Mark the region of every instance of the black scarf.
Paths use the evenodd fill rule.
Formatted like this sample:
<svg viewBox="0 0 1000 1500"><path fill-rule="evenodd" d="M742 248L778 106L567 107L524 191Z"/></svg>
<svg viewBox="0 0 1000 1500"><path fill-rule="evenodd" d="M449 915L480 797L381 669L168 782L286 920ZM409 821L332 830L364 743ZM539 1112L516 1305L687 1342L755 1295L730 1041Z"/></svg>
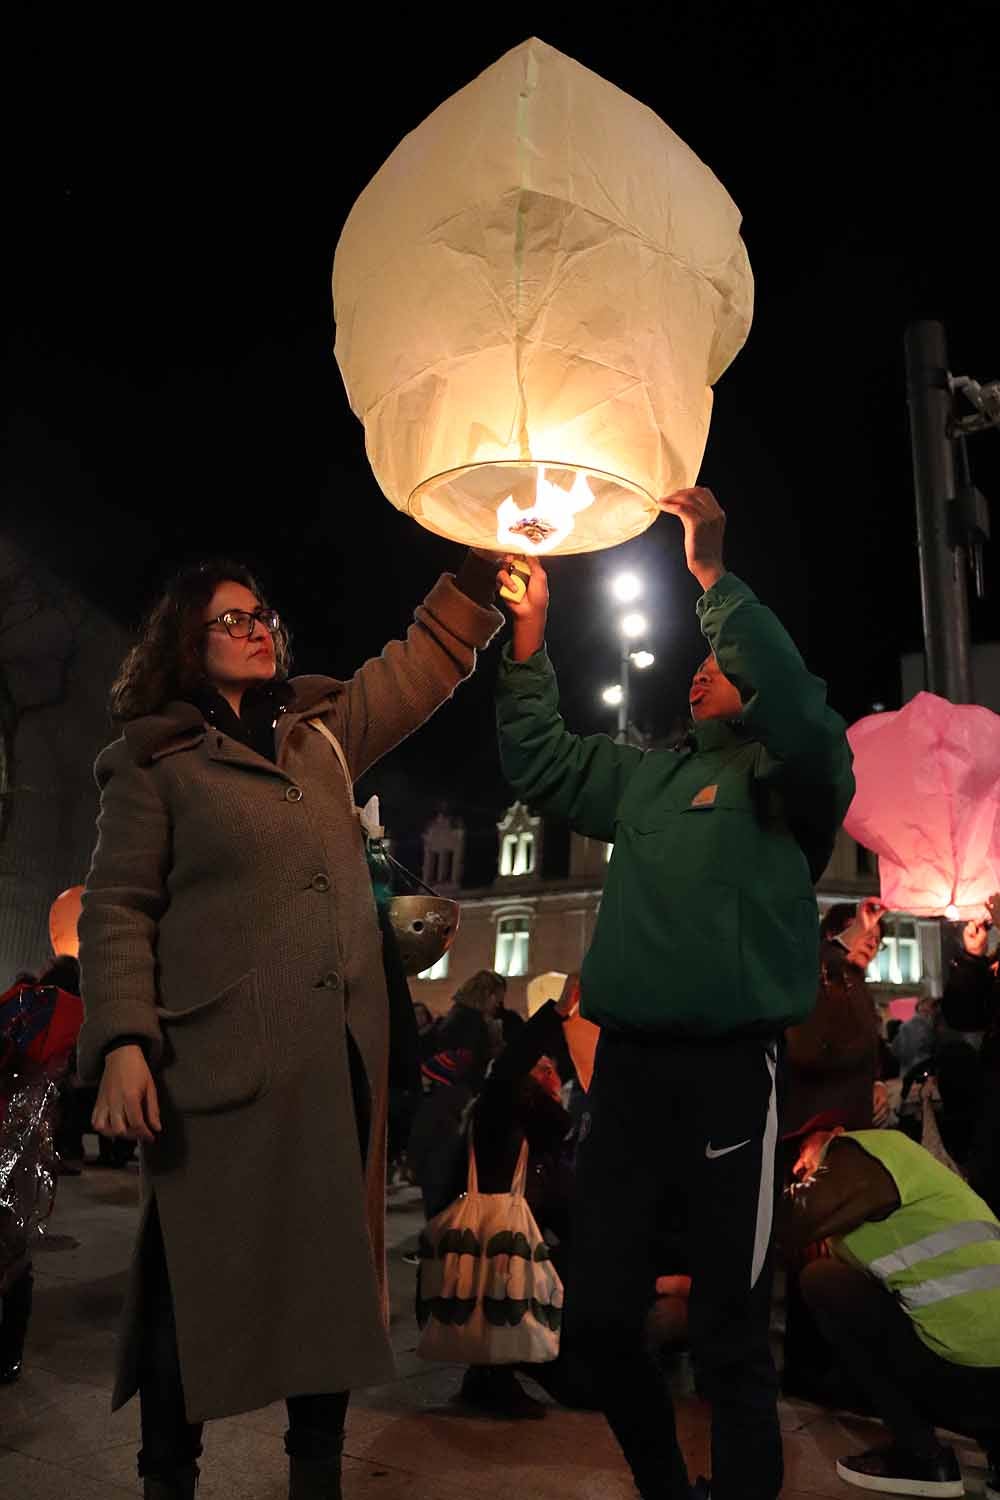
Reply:
<svg viewBox="0 0 1000 1500"><path fill-rule="evenodd" d="M292 695L288 682L269 682L252 685L243 695L240 714L236 714L228 702L215 688L208 685L191 696L191 700L204 715L207 722L222 733L243 744L267 760L275 761L275 730L279 716L284 712Z"/></svg>

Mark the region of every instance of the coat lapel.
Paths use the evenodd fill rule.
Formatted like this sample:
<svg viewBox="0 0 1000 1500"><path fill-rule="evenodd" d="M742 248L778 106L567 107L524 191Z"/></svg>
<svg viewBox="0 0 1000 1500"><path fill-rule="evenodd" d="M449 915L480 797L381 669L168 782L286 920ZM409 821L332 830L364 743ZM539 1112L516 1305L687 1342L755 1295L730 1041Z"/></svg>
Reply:
<svg viewBox="0 0 1000 1500"><path fill-rule="evenodd" d="M210 727L206 737L207 751L209 758L217 762L233 765L245 769L277 776L285 780L290 779L287 772L274 762L267 759L240 742Z"/></svg>
<svg viewBox="0 0 1000 1500"><path fill-rule="evenodd" d="M307 718L325 715L334 705L334 700L343 689L343 684L335 679L316 676L292 679L293 697L283 713L279 716L275 732L275 752L279 766L284 764L289 737L294 729Z"/></svg>

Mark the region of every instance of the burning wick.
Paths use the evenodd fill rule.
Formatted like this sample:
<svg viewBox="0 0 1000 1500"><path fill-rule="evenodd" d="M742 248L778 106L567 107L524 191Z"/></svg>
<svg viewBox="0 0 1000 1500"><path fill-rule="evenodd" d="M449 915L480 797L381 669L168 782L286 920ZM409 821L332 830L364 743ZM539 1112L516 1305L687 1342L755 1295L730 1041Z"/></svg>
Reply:
<svg viewBox="0 0 1000 1500"><path fill-rule="evenodd" d="M557 527L535 515L518 520L508 527L508 536L527 540L537 549L555 533Z"/></svg>
<svg viewBox="0 0 1000 1500"><path fill-rule="evenodd" d="M574 515L590 506L595 498L583 474L577 475L571 488L567 491L553 484L545 478L545 471L542 467L537 474L535 502L523 511L510 495L499 505L497 513L497 538L500 545L513 551L539 554L552 550L573 531Z"/></svg>

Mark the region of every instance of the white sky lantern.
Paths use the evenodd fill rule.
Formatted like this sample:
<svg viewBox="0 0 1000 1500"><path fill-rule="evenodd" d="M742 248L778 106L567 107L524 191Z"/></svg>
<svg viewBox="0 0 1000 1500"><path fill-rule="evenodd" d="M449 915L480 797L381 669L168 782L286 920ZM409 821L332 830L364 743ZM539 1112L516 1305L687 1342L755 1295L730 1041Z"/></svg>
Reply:
<svg viewBox="0 0 1000 1500"><path fill-rule="evenodd" d="M560 52L533 38L511 51L441 106L399 145L355 203L338 244L334 267L336 353L353 409L365 426L367 451L378 482L390 501L432 531L471 545L521 553L582 552L614 545L642 532L656 517L655 498L695 482L707 438L714 383L744 344L752 313L752 280L736 207L714 175L652 111Z"/></svg>

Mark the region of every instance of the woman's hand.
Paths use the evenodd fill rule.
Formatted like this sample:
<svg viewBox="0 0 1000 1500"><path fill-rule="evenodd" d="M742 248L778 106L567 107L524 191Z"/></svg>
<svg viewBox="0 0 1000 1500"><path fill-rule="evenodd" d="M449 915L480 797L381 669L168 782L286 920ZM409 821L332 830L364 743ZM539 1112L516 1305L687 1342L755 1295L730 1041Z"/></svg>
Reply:
<svg viewBox="0 0 1000 1500"><path fill-rule="evenodd" d="M154 1141L161 1128L156 1087L141 1047L129 1044L116 1048L107 1054L96 1104L92 1117L93 1127L98 1133L113 1138L123 1138L146 1142Z"/></svg>
<svg viewBox="0 0 1000 1500"><path fill-rule="evenodd" d="M549 598L547 576L539 559L518 559L520 567L530 570L530 575L523 597L518 600L503 600L513 618L513 637L512 654L515 661L525 661L542 647L544 642ZM513 587L509 566L505 566L497 573L501 586Z"/></svg>
<svg viewBox="0 0 1000 1500"><path fill-rule="evenodd" d="M963 943L966 953L974 957L983 957L987 952L990 927L995 925L1000 911L1000 893L996 893L988 899L985 917L970 920L963 928Z"/></svg>
<svg viewBox="0 0 1000 1500"><path fill-rule="evenodd" d="M657 502L660 509L679 518L684 528L685 554L689 570L705 591L714 586L726 571L723 559L723 542L726 520L725 514L710 490L702 486L680 490Z"/></svg>

